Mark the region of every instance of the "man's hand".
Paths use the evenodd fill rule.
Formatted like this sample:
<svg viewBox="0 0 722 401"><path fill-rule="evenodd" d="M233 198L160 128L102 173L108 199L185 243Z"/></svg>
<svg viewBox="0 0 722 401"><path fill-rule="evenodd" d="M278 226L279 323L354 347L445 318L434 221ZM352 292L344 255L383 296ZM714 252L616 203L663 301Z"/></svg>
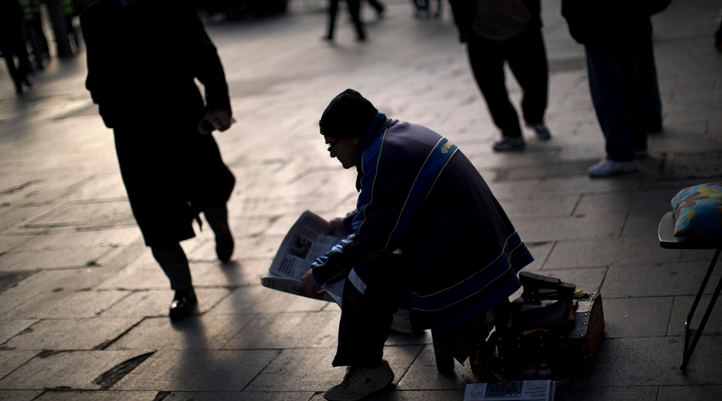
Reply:
<svg viewBox="0 0 722 401"><path fill-rule="evenodd" d="M327 234L336 236L341 237L345 237L348 235L345 228L344 222L342 218L335 218L330 221L328 226L325 232Z"/></svg>
<svg viewBox="0 0 722 401"><path fill-rule="evenodd" d="M224 131L230 128L232 122L230 113L225 110L208 110L204 118L206 120L216 129L220 131Z"/></svg>
<svg viewBox="0 0 722 401"><path fill-rule="evenodd" d="M310 296L314 298L322 298L322 295L325 290L323 290L320 284L316 282L313 276L311 268L302 276L302 287L303 291L307 293Z"/></svg>

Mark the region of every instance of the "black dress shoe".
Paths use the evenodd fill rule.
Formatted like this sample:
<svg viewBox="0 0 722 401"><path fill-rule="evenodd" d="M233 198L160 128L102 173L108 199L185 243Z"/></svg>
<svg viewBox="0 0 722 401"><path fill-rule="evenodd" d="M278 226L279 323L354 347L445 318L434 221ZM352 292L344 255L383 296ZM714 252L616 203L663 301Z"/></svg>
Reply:
<svg viewBox="0 0 722 401"><path fill-rule="evenodd" d="M221 237L216 237L216 253L218 258L221 262L226 263L230 260L234 250L234 240L231 234Z"/></svg>
<svg viewBox="0 0 722 401"><path fill-rule="evenodd" d="M181 319L191 314L197 305L197 299L195 294L193 288L185 289L177 290L169 309L169 315L172 320Z"/></svg>

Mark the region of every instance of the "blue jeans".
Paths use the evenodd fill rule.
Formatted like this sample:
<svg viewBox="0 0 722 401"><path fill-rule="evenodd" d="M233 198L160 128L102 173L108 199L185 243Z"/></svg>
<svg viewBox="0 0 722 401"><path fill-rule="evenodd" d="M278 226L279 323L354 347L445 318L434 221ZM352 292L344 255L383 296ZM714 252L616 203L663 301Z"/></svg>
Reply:
<svg viewBox="0 0 722 401"><path fill-rule="evenodd" d="M585 45L586 50L590 89L593 103L600 125L606 139L606 151L608 159L621 162L635 160L635 150L646 150L646 133L642 95L635 60L635 47L636 41L632 39L629 43L610 45Z"/></svg>
<svg viewBox="0 0 722 401"><path fill-rule="evenodd" d="M662 106L659 88L653 45L653 26L648 16L639 27L639 34L635 48L635 59L643 102L645 122L647 132L661 130L662 120Z"/></svg>

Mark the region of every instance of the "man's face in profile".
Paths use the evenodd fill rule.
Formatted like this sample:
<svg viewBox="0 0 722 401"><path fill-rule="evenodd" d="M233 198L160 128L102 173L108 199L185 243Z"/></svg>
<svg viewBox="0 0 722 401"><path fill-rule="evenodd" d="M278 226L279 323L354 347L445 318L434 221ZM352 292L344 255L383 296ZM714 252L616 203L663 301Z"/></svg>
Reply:
<svg viewBox="0 0 722 401"><path fill-rule="evenodd" d="M333 138L324 135L325 142L331 158L337 158L344 168L347 169L353 167L354 165L356 153L360 142L358 138L345 139Z"/></svg>

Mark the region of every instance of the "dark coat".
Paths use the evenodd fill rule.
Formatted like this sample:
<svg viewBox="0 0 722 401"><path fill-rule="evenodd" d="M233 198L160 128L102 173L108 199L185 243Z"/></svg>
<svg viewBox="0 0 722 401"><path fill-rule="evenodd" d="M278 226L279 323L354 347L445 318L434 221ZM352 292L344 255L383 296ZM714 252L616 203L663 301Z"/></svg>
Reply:
<svg viewBox="0 0 722 401"><path fill-rule="evenodd" d="M383 117L360 144L356 162L360 190L356 212L345 219L346 228L350 235L313 263L314 280L322 283L333 282L348 276L356 287L355 276L369 286L401 276L405 282L394 284L408 289L412 323L418 328L444 327L482 315L515 292L521 286L516 274L533 260L532 256L476 168L452 142L425 127ZM404 269L403 273L388 271L388 265L374 261L382 261L397 249L401 250L404 263L394 269Z"/></svg>
<svg viewBox="0 0 722 401"><path fill-rule="evenodd" d="M120 0L99 0L82 13L80 20L87 47L88 74L86 85L106 125L114 130L117 153L121 171L133 212L148 245L164 245L193 237L192 219L206 208L224 205L232 192L234 177L223 163L213 136L198 134L197 125L208 109L231 110L225 74L215 47L208 36L190 0L141 0L123 5ZM195 80L199 80L205 87L205 104Z"/></svg>
<svg viewBox="0 0 722 401"><path fill-rule="evenodd" d="M561 14L566 19L571 36L580 44L599 46L613 46L630 42L635 35L636 30L645 26L645 21L651 15L662 11L670 4L671 0L637 0L633 1L613 0L562 0L561 7Z"/></svg>
<svg viewBox="0 0 722 401"><path fill-rule="evenodd" d="M465 42L470 35L473 23L476 17L477 11L477 7L476 0L448 0L451 6L453 18L459 32L460 42ZM543 23L541 17L541 0L521 0L522 4L528 9L531 15L531 19L528 26L538 27L542 27Z"/></svg>
<svg viewBox="0 0 722 401"><path fill-rule="evenodd" d="M12 56L18 54L18 44L23 45L24 43L22 32L23 13L19 3L15 0L2 0L0 3L0 53L6 56Z"/></svg>

